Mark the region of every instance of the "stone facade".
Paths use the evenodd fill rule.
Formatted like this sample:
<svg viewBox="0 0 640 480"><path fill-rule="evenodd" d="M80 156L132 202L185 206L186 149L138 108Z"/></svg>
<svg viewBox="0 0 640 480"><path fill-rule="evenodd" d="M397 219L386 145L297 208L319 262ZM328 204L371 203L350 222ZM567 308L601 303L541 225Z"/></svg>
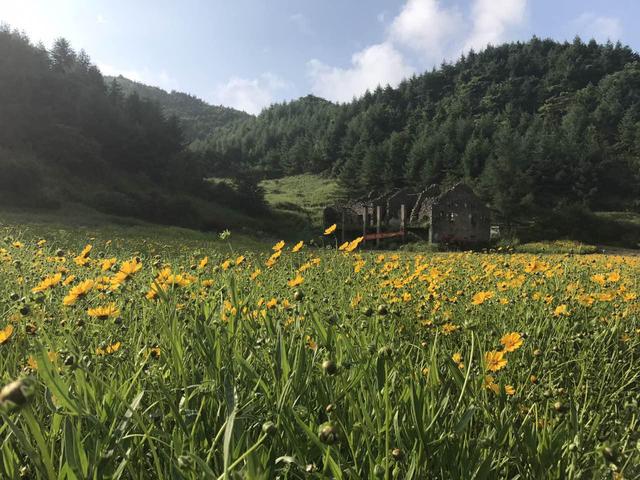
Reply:
<svg viewBox="0 0 640 480"><path fill-rule="evenodd" d="M438 185L432 185L424 190L418 192L408 189L401 189L377 195L373 192L361 199L350 200L342 204L328 207L324 209L324 225L328 226L335 223L341 229L344 221L344 230L351 232L362 232L366 212L366 229L375 228L376 221L375 214L377 206L381 208L381 225L384 230L398 230L401 226L401 206L405 205L405 227L418 235L422 235L432 243L447 243L470 244L487 243L490 239L490 211L466 184L460 183L441 193Z"/></svg>
<svg viewBox="0 0 640 480"><path fill-rule="evenodd" d="M486 206L473 192L467 185L459 184L435 198L428 206L427 210L429 229L429 243L448 243L469 244L488 243L490 239L491 224L490 211Z"/></svg>

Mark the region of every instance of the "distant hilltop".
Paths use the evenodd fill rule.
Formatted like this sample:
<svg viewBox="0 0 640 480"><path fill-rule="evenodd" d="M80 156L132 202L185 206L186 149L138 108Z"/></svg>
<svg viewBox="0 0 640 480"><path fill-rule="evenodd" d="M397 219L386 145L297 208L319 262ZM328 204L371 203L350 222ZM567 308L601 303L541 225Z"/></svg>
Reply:
<svg viewBox="0 0 640 480"><path fill-rule="evenodd" d="M166 114L177 116L181 123L186 142L190 143L196 140L203 139L210 135L215 129L225 126L233 122L251 117L248 113L224 106L214 106L193 95L173 90L168 92L158 87L143 84L120 75L116 77L110 76L104 76L105 82L109 85L115 81L122 88L122 92L126 95L135 92L142 98L148 99L158 103Z"/></svg>

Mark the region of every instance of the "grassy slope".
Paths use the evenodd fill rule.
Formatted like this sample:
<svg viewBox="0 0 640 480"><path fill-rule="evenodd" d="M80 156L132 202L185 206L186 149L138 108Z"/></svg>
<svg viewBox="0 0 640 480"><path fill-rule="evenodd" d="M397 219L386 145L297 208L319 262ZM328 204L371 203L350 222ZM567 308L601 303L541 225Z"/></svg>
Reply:
<svg viewBox="0 0 640 480"><path fill-rule="evenodd" d="M596 212L596 215L600 217L631 225L640 226L640 213L634 212Z"/></svg>
<svg viewBox="0 0 640 480"><path fill-rule="evenodd" d="M343 193L335 179L328 179L317 175L303 174L283 178L263 181L261 185L265 188L267 202L276 210L293 212L311 222L315 227L321 224L323 208L341 197Z"/></svg>
<svg viewBox="0 0 640 480"><path fill-rule="evenodd" d="M81 205L74 204L64 206L61 210L50 212L43 212L20 209L0 209L0 235L21 235L46 237L67 245L71 244L77 247L93 238L104 239L118 238L125 239L128 244L133 245L137 244L140 250L144 250L150 241L162 245L180 244L186 248L196 249L200 248L227 249L227 242L221 241L215 232L204 232L178 227L157 225L131 218L106 215ZM232 235L233 245L237 248L249 250L264 250L273 239L269 238L266 243L253 236L233 231Z"/></svg>

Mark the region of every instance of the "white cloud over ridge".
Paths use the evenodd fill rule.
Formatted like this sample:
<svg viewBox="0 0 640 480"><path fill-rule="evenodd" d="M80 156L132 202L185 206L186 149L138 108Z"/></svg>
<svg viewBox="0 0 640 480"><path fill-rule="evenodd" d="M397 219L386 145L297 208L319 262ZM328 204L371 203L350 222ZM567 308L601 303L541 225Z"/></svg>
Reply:
<svg viewBox="0 0 640 480"><path fill-rule="evenodd" d="M417 51L428 58L441 58L451 50L453 44L458 41L458 38L464 27L464 19L460 11L456 7L444 8L438 0L408 0L401 11L392 22L390 29L390 37L393 42L403 46Z"/></svg>
<svg viewBox="0 0 640 480"><path fill-rule="evenodd" d="M497 44L506 40L525 23L527 15L527 0L474 0L466 16L456 5L448 6L441 0L406 0L401 10L391 22L383 42L369 46L353 54L350 66L342 68L328 65L315 58L307 63L307 68L311 80L313 93L333 101L345 102L361 95L368 89L387 84L395 86L415 71L408 58L412 54L417 54L419 66L421 70L437 65L444 60L450 60L471 49L479 50L490 44Z"/></svg>
<svg viewBox="0 0 640 480"><path fill-rule="evenodd" d="M274 74L268 72L261 75L257 78L250 79L238 77L231 77L226 83L218 85L215 89L211 98L212 103L220 104L238 109L251 114L259 114L260 111L274 102L276 92L290 86L289 84Z"/></svg>
<svg viewBox="0 0 640 480"><path fill-rule="evenodd" d="M462 51L467 51L471 49L479 50L485 47L489 44L495 45L505 40L511 29L520 25L524 22L526 13L527 4L527 0L475 0L472 9L473 27L470 35L467 39Z"/></svg>
<svg viewBox="0 0 640 480"><path fill-rule="evenodd" d="M352 100L353 96L358 95L369 89L373 89L380 85L384 86L388 84L396 85L413 72L413 68L407 64L401 53L389 42L373 45L353 54L350 67L346 68L331 67L315 59L308 62L308 69L312 82L312 91L319 96L340 102L347 102Z"/></svg>

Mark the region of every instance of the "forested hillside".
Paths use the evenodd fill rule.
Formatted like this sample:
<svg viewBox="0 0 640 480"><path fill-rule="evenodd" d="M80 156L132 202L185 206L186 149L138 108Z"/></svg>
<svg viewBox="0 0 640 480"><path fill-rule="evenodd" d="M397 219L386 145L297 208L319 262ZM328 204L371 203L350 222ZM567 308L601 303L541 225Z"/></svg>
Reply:
<svg viewBox="0 0 640 480"><path fill-rule="evenodd" d="M168 115L175 115L180 121L183 131L185 140L190 143L194 140L206 138L214 130L237 120L251 118L249 114L235 109L222 106L213 106L192 95L175 91L168 92L160 88L133 81L122 76L114 77L105 76L105 80L110 87L115 82L119 85L124 95L129 95L135 92L142 98L154 101L161 106L164 113Z"/></svg>
<svg viewBox="0 0 640 480"><path fill-rule="evenodd" d="M567 204L596 210L639 208L640 150L640 66L638 54L621 45L575 42L563 43L535 38L528 42L506 44L462 57L459 61L404 81L398 88L379 88L347 104L339 105L311 96L268 108L257 117L219 129L205 142L197 142L195 146L210 167L222 174L251 166L267 178L309 172L326 172L338 177L353 194L405 185L449 184L463 178L481 192L503 220L522 218Z"/></svg>
<svg viewBox="0 0 640 480"><path fill-rule="evenodd" d="M195 155L188 151L180 123L176 116L167 116L156 102L140 97L136 92L125 93L118 83L108 86L100 72L84 51L75 52L66 40L58 39L49 51L43 45L34 46L25 35L0 25L0 204L54 209L64 202L82 203L103 212L138 217L157 222L194 226L225 226L232 222L211 205L224 202L225 208L257 209L244 195L251 188L243 184L244 193L227 186L215 186L203 180L205 172Z"/></svg>

